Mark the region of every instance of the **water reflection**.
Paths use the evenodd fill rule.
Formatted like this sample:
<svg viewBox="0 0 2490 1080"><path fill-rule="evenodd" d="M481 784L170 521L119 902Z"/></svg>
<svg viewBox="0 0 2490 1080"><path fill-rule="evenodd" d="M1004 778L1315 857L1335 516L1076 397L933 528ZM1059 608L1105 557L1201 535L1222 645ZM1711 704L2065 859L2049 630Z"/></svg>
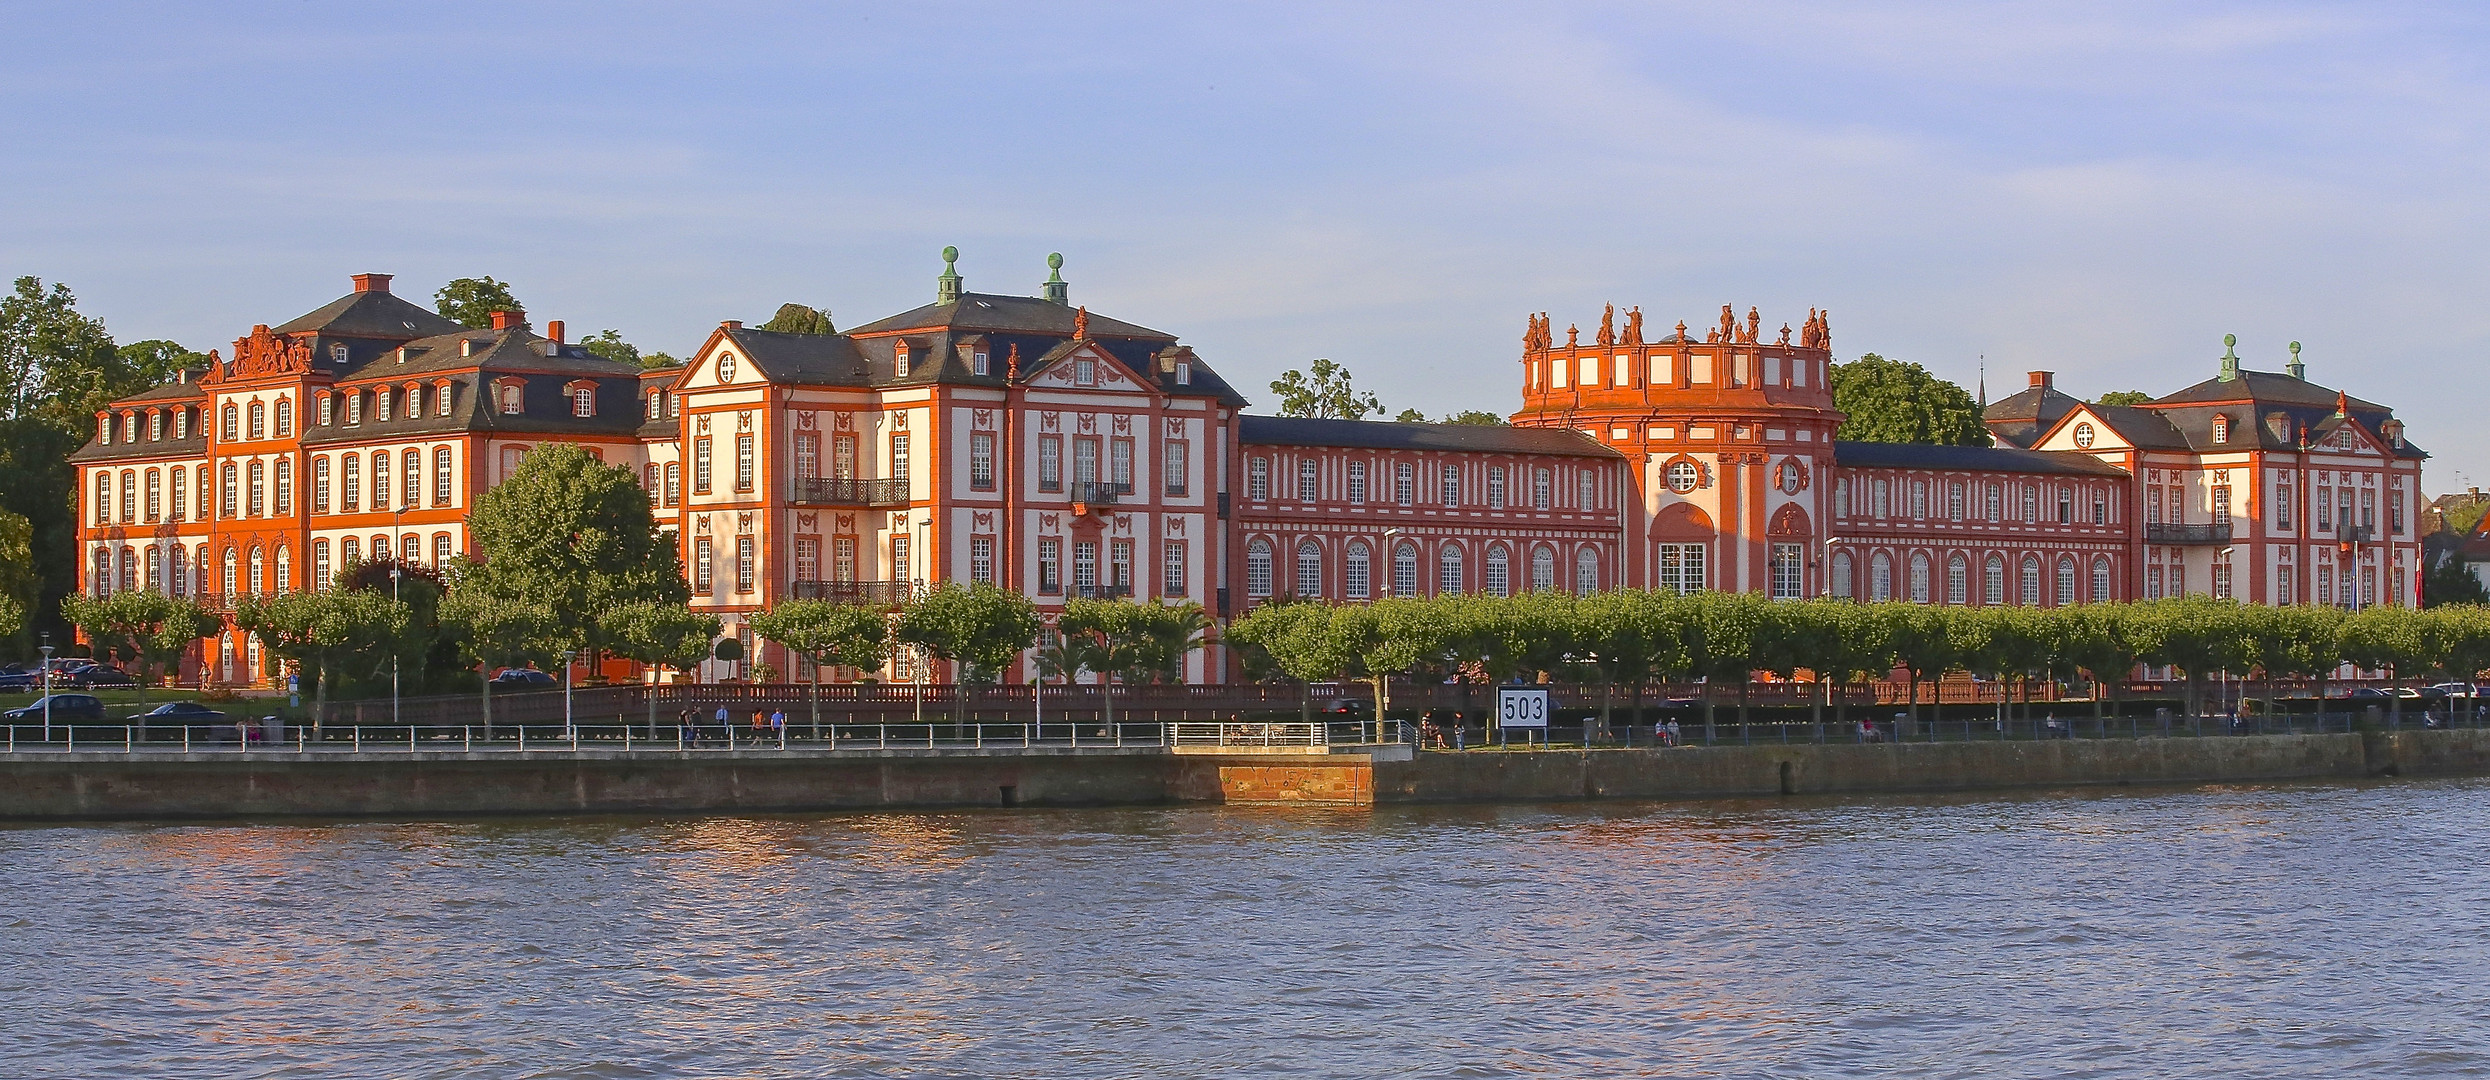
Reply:
<svg viewBox="0 0 2490 1080"><path fill-rule="evenodd" d="M751 817L15 828L0 831L0 880L17 913L0 942L0 982L21 1036L0 1044L0 1075L803 1076L1522 1075L2458 1075L2490 1067L2458 1018L2483 1014L2490 953L2470 924L2490 818L2490 785L2406 784L2238 787L1855 800L1800 798L1693 804L1385 808L1361 811L1173 809Z"/></svg>

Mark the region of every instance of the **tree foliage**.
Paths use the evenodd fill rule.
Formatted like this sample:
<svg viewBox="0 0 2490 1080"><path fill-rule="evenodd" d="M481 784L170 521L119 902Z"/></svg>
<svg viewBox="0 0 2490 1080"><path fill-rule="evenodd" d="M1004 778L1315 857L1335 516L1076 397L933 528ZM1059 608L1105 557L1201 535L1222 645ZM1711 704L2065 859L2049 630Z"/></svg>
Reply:
<svg viewBox="0 0 2490 1080"><path fill-rule="evenodd" d="M1509 426L1509 421L1499 414L1475 409L1463 410L1448 414L1439 420L1431 420L1420 410L1411 408L1403 410L1394 417L1395 422L1410 423L1436 423L1452 425L1483 426Z"/></svg>
<svg viewBox="0 0 2490 1080"><path fill-rule="evenodd" d="M1355 391L1349 369L1327 358L1316 359L1305 371L1289 370L1268 385L1279 398L1279 415L1293 417L1357 420L1384 412L1384 408L1373 393Z"/></svg>
<svg viewBox="0 0 2490 1080"><path fill-rule="evenodd" d="M813 666L844 666L873 671L887 660L891 626L880 609L825 600L790 600L751 617L748 622L756 636L778 643L805 658Z"/></svg>
<svg viewBox="0 0 2490 1080"><path fill-rule="evenodd" d="M2490 593L2461 557L2449 555L2424 572L2420 580L2422 606L2429 607L2454 604L2474 605L2490 604Z"/></svg>
<svg viewBox="0 0 2490 1080"><path fill-rule="evenodd" d="M2147 404L2153 400L2153 395L2140 391L2128 390L2106 392L2095 399L2094 403L2105 406L2133 406Z"/></svg>
<svg viewBox="0 0 2490 1080"><path fill-rule="evenodd" d="M37 598L41 581L34 558L32 523L24 516L0 508L0 639L15 638L25 630L29 615Z"/></svg>
<svg viewBox="0 0 2490 1080"><path fill-rule="evenodd" d="M409 619L405 607L378 593L338 589L330 592L291 592L272 596L246 595L237 599L233 619L237 628L258 638L269 653L302 664L315 688L312 715L315 730L323 723L330 676L347 665L383 654L405 633Z"/></svg>
<svg viewBox="0 0 2490 1080"><path fill-rule="evenodd" d="M63 616L80 630L99 657L112 654L134 669L143 686L163 680L188 649L222 625L198 600L169 596L156 591L129 590L98 598L75 594L63 598Z"/></svg>
<svg viewBox="0 0 2490 1080"><path fill-rule="evenodd" d="M654 351L645 353L635 345L623 339L617 330L609 328L594 335L583 337L578 344L590 354L609 361L651 369L670 366L680 363L678 359L664 352Z"/></svg>
<svg viewBox="0 0 2490 1080"><path fill-rule="evenodd" d="M963 664L963 682L990 682L1037 639L1041 624L1033 604L1021 593L984 582L963 584L954 580L921 593L903 607L893 634L899 642L917 646L936 658Z"/></svg>
<svg viewBox="0 0 2490 1080"><path fill-rule="evenodd" d="M818 309L795 303L781 304L771 319L759 325L760 330L794 334L825 336L836 334L828 309Z"/></svg>
<svg viewBox="0 0 2490 1080"><path fill-rule="evenodd" d="M1893 360L1869 352L1853 362L1832 365L1830 379L1835 407L1846 415L1835 436L1839 439L1872 442L1950 445L1988 445L1989 439L1974 398L1959 385L1937 377L1919 364Z"/></svg>
<svg viewBox="0 0 2490 1080"><path fill-rule="evenodd" d="M478 498L467 523L474 540L474 560L460 569L461 585L541 607L556 616L555 645L597 653L614 651L618 640L608 619L626 605L645 602L681 606L690 598L674 545L658 532L647 495L628 466L606 466L577 445L547 445L530 451L507 479Z"/></svg>
<svg viewBox="0 0 2490 1080"><path fill-rule="evenodd" d="M461 278L450 281L435 292L436 311L442 316L463 326L479 328L491 326L491 314L496 311L524 311L507 284L488 276L479 278Z"/></svg>

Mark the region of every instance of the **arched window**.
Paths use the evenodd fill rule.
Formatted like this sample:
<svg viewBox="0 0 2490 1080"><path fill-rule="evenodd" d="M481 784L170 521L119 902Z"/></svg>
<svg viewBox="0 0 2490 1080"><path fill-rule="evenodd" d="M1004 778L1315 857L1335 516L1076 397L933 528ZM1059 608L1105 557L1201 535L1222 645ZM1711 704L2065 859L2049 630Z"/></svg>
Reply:
<svg viewBox="0 0 2490 1080"><path fill-rule="evenodd" d="M1931 599L1931 568L1928 556L1923 553L1914 553L1911 557L1909 567L1909 597L1912 603L1927 604Z"/></svg>
<svg viewBox="0 0 2490 1080"><path fill-rule="evenodd" d="M226 441L239 441L238 406L228 402L222 409L221 418L221 440Z"/></svg>
<svg viewBox="0 0 2490 1080"><path fill-rule="evenodd" d="M433 534L433 547L430 564L436 568L448 563L453 556L451 535L445 532Z"/></svg>
<svg viewBox="0 0 2490 1080"><path fill-rule="evenodd" d="M2095 602L2105 602L2112 599L2111 576L2111 566L2107 556L2096 556L2092 566L2090 599Z"/></svg>
<svg viewBox="0 0 2490 1080"><path fill-rule="evenodd" d="M290 546L280 545L276 550L274 566L274 591L281 593L291 590L291 573Z"/></svg>
<svg viewBox="0 0 2490 1080"><path fill-rule="evenodd" d="M1348 546L1344 562L1344 595L1351 599L1367 599L1371 593L1371 565L1369 549L1363 541L1353 541Z"/></svg>
<svg viewBox="0 0 2490 1080"><path fill-rule="evenodd" d="M1984 572L1983 603L1992 606L2003 605L2006 601L2006 576L2005 563L2002 556L1992 553L1986 561Z"/></svg>
<svg viewBox="0 0 2490 1080"><path fill-rule="evenodd" d="M419 451L411 448L403 452L401 476L401 503L405 506L411 508L421 504L423 470L422 456Z"/></svg>
<svg viewBox="0 0 2490 1080"><path fill-rule="evenodd" d="M314 540L313 549L313 564L311 588L316 591L326 591L330 589L332 577L332 551L331 542L325 539Z"/></svg>
<svg viewBox="0 0 2490 1080"><path fill-rule="evenodd" d="M521 413L521 386L516 383L504 383L499 387L500 407L501 414L514 415Z"/></svg>
<svg viewBox="0 0 2490 1080"><path fill-rule="evenodd" d="M248 465L248 515L253 517L264 515L266 508L266 466L264 462L254 461Z"/></svg>
<svg viewBox="0 0 2490 1080"><path fill-rule="evenodd" d="M1854 567L1852 557L1846 552L1838 552L1833 556L1831 591L1834 596L1844 598L1855 598Z"/></svg>
<svg viewBox="0 0 2490 1080"><path fill-rule="evenodd" d="M90 574L89 589L92 596L103 597L111 594L113 586L113 580L110 551L99 547L93 554L93 568Z"/></svg>
<svg viewBox="0 0 2490 1080"><path fill-rule="evenodd" d="M410 565L420 562L422 554L421 538L418 534L410 532L402 535L400 539L399 551L401 561ZM749 592L750 588L737 590Z"/></svg>
<svg viewBox="0 0 2490 1080"><path fill-rule="evenodd" d="M1490 596L1502 597L1510 595L1510 572L1508 551L1502 544L1489 546L1486 556L1484 591Z"/></svg>
<svg viewBox="0 0 2490 1080"><path fill-rule="evenodd" d="M222 573L222 591L227 603L231 604L231 598L240 592L239 558L238 551L230 546L224 550Z"/></svg>
<svg viewBox="0 0 2490 1080"><path fill-rule="evenodd" d="M1399 597L1412 597L1416 594L1417 580L1417 549L1413 544L1403 543L1395 547L1392 558L1392 594Z"/></svg>
<svg viewBox="0 0 2490 1080"><path fill-rule="evenodd" d="M222 516L229 519L239 515L239 472L236 464L228 463L221 468L221 485L220 512Z"/></svg>
<svg viewBox="0 0 2490 1080"><path fill-rule="evenodd" d="M248 438L254 441L266 438L266 406L263 402L254 401L248 407Z"/></svg>
<svg viewBox="0 0 2490 1080"><path fill-rule="evenodd" d="M1578 551L1575 559L1573 591L1578 594L1588 594L1600 591L1599 558L1595 548L1584 547Z"/></svg>
<svg viewBox="0 0 2490 1080"><path fill-rule="evenodd" d="M1440 547L1437 595L1459 595L1465 590L1464 559L1462 548L1448 542Z"/></svg>
<svg viewBox="0 0 2490 1080"><path fill-rule="evenodd" d="M2070 556L2062 556L2057 567L2055 600L2058 605L2064 605L2076 602L2076 595L2078 574L2075 559Z"/></svg>
<svg viewBox="0 0 2490 1080"><path fill-rule="evenodd" d="M371 506L374 511L384 511L390 507L392 489L390 473L391 455L385 451L376 451L371 456Z"/></svg>
<svg viewBox="0 0 2490 1080"><path fill-rule="evenodd" d="M358 454L348 454L341 457L341 506L346 513L360 511L361 497L361 471L362 457Z"/></svg>
<svg viewBox="0 0 2490 1080"><path fill-rule="evenodd" d="M170 595L178 596L185 595L189 586L188 577L187 553L181 545L171 545L168 555L166 592Z"/></svg>
<svg viewBox="0 0 2490 1080"><path fill-rule="evenodd" d="M265 561L264 550L254 545L249 554L249 590L254 596L266 593Z"/></svg>
<svg viewBox="0 0 2490 1080"><path fill-rule="evenodd" d="M149 545L144 550L145 565L144 570L143 585L147 590L160 593L165 591L163 572L163 553L156 545Z"/></svg>
<svg viewBox="0 0 2490 1080"><path fill-rule="evenodd" d="M1968 561L1962 554L1956 553L1949 558L1947 566L1946 602L1951 605L1961 606L1968 603Z"/></svg>
<svg viewBox="0 0 2490 1080"><path fill-rule="evenodd" d="M452 453L450 447L440 447L435 449L433 456L433 503L437 506L448 506L452 499L453 469Z"/></svg>
<svg viewBox="0 0 2490 1080"><path fill-rule="evenodd" d="M2020 605L2037 607L2041 602L2041 563L2037 556L2027 556L2023 562L2020 577Z"/></svg>
<svg viewBox="0 0 2490 1080"><path fill-rule="evenodd" d="M340 543L340 568L351 567L361 561L361 548L359 539L355 537L344 537Z"/></svg>
<svg viewBox="0 0 2490 1080"><path fill-rule="evenodd" d="M138 488L135 470L122 470L120 480L120 519L122 523L127 524L136 522Z"/></svg>
<svg viewBox="0 0 2490 1080"><path fill-rule="evenodd" d="M1540 545L1531 552L1531 590L1538 592L1546 592L1553 591L1555 587L1555 553L1548 545Z"/></svg>
<svg viewBox="0 0 2490 1080"><path fill-rule="evenodd" d="M275 433L280 439L292 436L293 418L293 408L290 398L279 398L275 408Z"/></svg>
<svg viewBox="0 0 2490 1080"><path fill-rule="evenodd" d="M1322 596L1322 571L1320 547L1310 538L1302 541L1296 550L1296 573L1297 595L1309 598Z"/></svg>
<svg viewBox="0 0 2490 1080"><path fill-rule="evenodd" d="M1887 601L1893 599L1893 575L1891 559L1887 553L1879 551L1871 557L1870 578L1870 600L1878 602Z"/></svg>
<svg viewBox="0 0 2490 1080"><path fill-rule="evenodd" d="M274 503L275 513L279 516L289 516L292 512L292 474L290 458L279 458L275 465L275 490Z"/></svg>

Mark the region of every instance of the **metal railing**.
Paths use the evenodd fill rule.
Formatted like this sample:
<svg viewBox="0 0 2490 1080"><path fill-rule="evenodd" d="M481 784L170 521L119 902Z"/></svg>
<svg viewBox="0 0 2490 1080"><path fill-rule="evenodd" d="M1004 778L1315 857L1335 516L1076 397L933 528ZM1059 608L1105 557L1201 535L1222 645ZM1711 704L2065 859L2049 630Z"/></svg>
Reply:
<svg viewBox="0 0 2490 1080"><path fill-rule="evenodd" d="M874 507L903 506L910 502L909 481L902 479L868 479L808 477L794 479L789 501L800 504Z"/></svg>
<svg viewBox="0 0 2490 1080"><path fill-rule="evenodd" d="M2202 524L2148 523L2145 527L2147 543L2188 544L2230 543L2232 539L2232 525L2228 522Z"/></svg>
<svg viewBox="0 0 2490 1080"><path fill-rule="evenodd" d="M825 600L843 603L870 605L895 605L905 603L912 595L915 583L895 580L857 581L815 581L800 580L791 582L791 595L796 600Z"/></svg>
<svg viewBox="0 0 2490 1080"><path fill-rule="evenodd" d="M1133 597L1134 587L1128 584L1115 585L1075 585L1067 590L1067 595L1072 598L1095 599L1123 599Z"/></svg>
<svg viewBox="0 0 2490 1080"><path fill-rule="evenodd" d="M679 754L721 752L825 753L862 751L1161 750L1177 746L1290 747L1360 746L1409 742L1411 730L1399 723L1174 723L1079 720L1035 722L950 722L940 719L900 724L811 723L791 715L785 727L702 723L534 725L332 725L320 729L268 719L208 725L134 725L68 724L7 726L0 756L87 754L211 758L231 755L370 756L421 754Z"/></svg>
<svg viewBox="0 0 2490 1080"><path fill-rule="evenodd" d="M1114 506L1120 497L1132 494L1132 485L1124 484L1093 482L1076 482L1070 485L1071 501L1094 506Z"/></svg>

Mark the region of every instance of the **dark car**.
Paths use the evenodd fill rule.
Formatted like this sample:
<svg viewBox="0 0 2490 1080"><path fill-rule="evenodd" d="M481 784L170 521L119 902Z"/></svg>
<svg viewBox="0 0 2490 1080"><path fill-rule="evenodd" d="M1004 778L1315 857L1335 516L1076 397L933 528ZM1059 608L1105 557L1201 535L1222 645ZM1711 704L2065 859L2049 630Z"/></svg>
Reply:
<svg viewBox="0 0 2490 1080"><path fill-rule="evenodd" d="M1339 698L1319 711L1326 716L1363 719L1372 714L1372 704L1368 700L1360 698Z"/></svg>
<svg viewBox="0 0 2490 1080"><path fill-rule="evenodd" d="M498 685L555 685L558 681L550 674L531 668L506 668L494 677L493 682Z"/></svg>
<svg viewBox="0 0 2490 1080"><path fill-rule="evenodd" d="M68 679L68 685L84 687L89 686L135 686L138 681L135 677L116 667L105 665L95 665L79 670ZM56 679L56 686L61 681Z"/></svg>
<svg viewBox="0 0 2490 1080"><path fill-rule="evenodd" d="M140 724L182 725L208 723L224 718L224 713L193 701L178 701L161 705L150 711L125 717L128 722Z"/></svg>
<svg viewBox="0 0 2490 1080"><path fill-rule="evenodd" d="M0 671L0 692L32 692L41 686L40 673L22 670Z"/></svg>
<svg viewBox="0 0 2490 1080"><path fill-rule="evenodd" d="M49 705L51 723L80 722L94 723L103 721L104 711L101 700L88 694L56 694L38 698L30 705L0 714L0 719L19 724L44 722L47 702Z"/></svg>

